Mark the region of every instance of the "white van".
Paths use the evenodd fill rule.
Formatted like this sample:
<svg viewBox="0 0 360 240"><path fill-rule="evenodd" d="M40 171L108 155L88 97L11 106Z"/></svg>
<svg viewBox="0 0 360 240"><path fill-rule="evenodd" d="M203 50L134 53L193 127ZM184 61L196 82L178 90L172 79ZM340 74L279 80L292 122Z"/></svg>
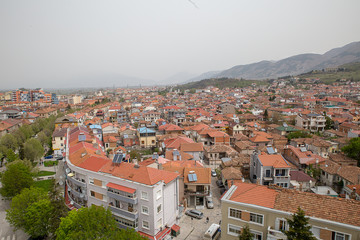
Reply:
<svg viewBox="0 0 360 240"><path fill-rule="evenodd" d="M209 228L205 233L203 237L203 239L209 240L213 240L220 239L221 232L220 231L220 225L218 224L212 224Z"/></svg>

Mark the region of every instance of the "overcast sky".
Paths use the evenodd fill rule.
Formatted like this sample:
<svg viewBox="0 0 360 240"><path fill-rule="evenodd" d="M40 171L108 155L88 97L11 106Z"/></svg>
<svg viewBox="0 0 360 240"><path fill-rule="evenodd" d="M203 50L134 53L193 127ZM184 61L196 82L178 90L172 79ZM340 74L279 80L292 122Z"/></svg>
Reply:
<svg viewBox="0 0 360 240"><path fill-rule="evenodd" d="M184 77L214 70L223 70L236 65L247 64L264 60L276 60L302 53L323 53L333 48L342 46L354 41L360 41L360 0L297 0L132 0L0 0L0 89L27 87L74 87L101 86L106 87L130 85L138 80L129 77L158 81L162 81L181 72Z"/></svg>

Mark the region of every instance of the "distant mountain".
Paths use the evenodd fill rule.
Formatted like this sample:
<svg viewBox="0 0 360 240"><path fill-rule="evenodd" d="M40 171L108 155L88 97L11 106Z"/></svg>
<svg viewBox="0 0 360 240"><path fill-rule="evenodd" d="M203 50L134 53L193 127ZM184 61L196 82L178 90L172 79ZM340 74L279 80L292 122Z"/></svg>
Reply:
<svg viewBox="0 0 360 240"><path fill-rule="evenodd" d="M202 74L187 80L188 81L186 81L182 83L186 83L198 81L205 79L207 79L211 78L216 75L220 73L222 71L208 71L210 72L206 72Z"/></svg>
<svg viewBox="0 0 360 240"><path fill-rule="evenodd" d="M314 70L330 67L334 67L348 63L360 61L360 42L353 42L342 47L333 49L322 55L320 54L303 54L297 55L278 61L265 61L244 65L238 65L208 77L209 78L221 78L225 77L230 78L259 79L267 79L280 77L290 75L296 75Z"/></svg>
<svg viewBox="0 0 360 240"><path fill-rule="evenodd" d="M186 80L194 77L196 75L186 72L180 72L178 73L173 75L163 80L157 82L157 84L162 85L176 84L185 82Z"/></svg>

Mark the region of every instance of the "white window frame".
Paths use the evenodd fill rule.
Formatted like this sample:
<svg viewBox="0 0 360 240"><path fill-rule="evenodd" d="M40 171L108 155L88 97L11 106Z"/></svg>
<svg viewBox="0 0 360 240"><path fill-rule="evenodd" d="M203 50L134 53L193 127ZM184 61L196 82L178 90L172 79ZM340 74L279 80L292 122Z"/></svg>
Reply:
<svg viewBox="0 0 360 240"><path fill-rule="evenodd" d="M228 224L228 230L227 228L228 232L227 231L228 235L231 235L237 237L240 235L242 227L231 224ZM240 231L240 233L238 234L235 233L230 231L230 228L232 228Z"/></svg>
<svg viewBox="0 0 360 240"><path fill-rule="evenodd" d="M144 191L141 191L141 199L144 200L148 201L149 200L148 195L148 193ZM146 195L146 198L144 198L144 195Z"/></svg>
<svg viewBox="0 0 360 240"><path fill-rule="evenodd" d="M244 220L241 219L242 213L243 211L242 210L230 207L228 209L228 217L232 219L244 221ZM241 212L240 217L241 218L234 217L230 215L231 209L238 211L240 211Z"/></svg>
<svg viewBox="0 0 360 240"><path fill-rule="evenodd" d="M156 200L160 199L162 196L162 190L161 189L157 191L156 194Z"/></svg>
<svg viewBox="0 0 360 240"><path fill-rule="evenodd" d="M264 240L263 233L262 232L250 229L250 231L253 235L254 234L260 235L262 240ZM255 235L253 239L257 240L255 237Z"/></svg>
<svg viewBox="0 0 360 240"><path fill-rule="evenodd" d="M143 220L142 223L142 227L146 229L150 229L150 226L148 221ZM147 226L145 226L145 223L147 223Z"/></svg>
<svg viewBox="0 0 360 240"><path fill-rule="evenodd" d="M250 216L249 223L256 224L257 225L264 226L264 216L265 215L261 214L250 212ZM256 214L254 215L262 216L262 223L258 223L258 222L251 221L251 214Z"/></svg>
<svg viewBox="0 0 360 240"><path fill-rule="evenodd" d="M159 204L157 207L157 212L158 214L162 212L162 204ZM160 206L160 210L159 212L159 208Z"/></svg>
<svg viewBox="0 0 360 240"><path fill-rule="evenodd" d="M156 223L156 228L160 229L163 225L162 218L158 219L158 221ZM160 221L160 225L159 223Z"/></svg>
<svg viewBox="0 0 360 240"><path fill-rule="evenodd" d="M149 215L149 208L148 207L143 205L142 207L141 205L141 213L147 215ZM146 211L143 210L146 209Z"/></svg>
<svg viewBox="0 0 360 240"><path fill-rule="evenodd" d="M347 239L346 238L346 234L348 236L348 240L351 240L351 235L346 233L336 231L332 230L331 229L333 235L334 232L335 234L335 238L336 240L336 235L339 234L343 235L343 240Z"/></svg>
<svg viewBox="0 0 360 240"><path fill-rule="evenodd" d="M90 177L89 178L89 184L95 185L94 184L94 178Z"/></svg>

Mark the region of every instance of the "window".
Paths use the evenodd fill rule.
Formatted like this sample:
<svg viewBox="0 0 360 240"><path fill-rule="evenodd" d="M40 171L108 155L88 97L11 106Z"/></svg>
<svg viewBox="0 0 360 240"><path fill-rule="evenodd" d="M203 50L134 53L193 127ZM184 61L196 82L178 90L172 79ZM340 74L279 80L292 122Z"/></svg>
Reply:
<svg viewBox="0 0 360 240"><path fill-rule="evenodd" d="M229 235L238 236L241 232L241 228L240 226L236 226L234 225L228 224L228 233Z"/></svg>
<svg viewBox="0 0 360 240"><path fill-rule="evenodd" d="M258 223L259 224L263 224L263 215L259 215L254 213L250 213L250 222Z"/></svg>
<svg viewBox="0 0 360 240"><path fill-rule="evenodd" d="M94 184L94 179L89 177L89 184Z"/></svg>
<svg viewBox="0 0 360 240"><path fill-rule="evenodd" d="M142 227L148 229L149 229L149 222L147 221L143 221L142 223Z"/></svg>
<svg viewBox="0 0 360 240"><path fill-rule="evenodd" d="M270 177L270 170L266 170L266 177Z"/></svg>
<svg viewBox="0 0 360 240"><path fill-rule="evenodd" d="M92 197L95 197L95 192L94 191L90 191Z"/></svg>
<svg viewBox="0 0 360 240"><path fill-rule="evenodd" d="M162 218L160 218L157 222L157 228L161 228L162 226Z"/></svg>
<svg viewBox="0 0 360 240"><path fill-rule="evenodd" d="M332 232L332 240L349 240L350 238L350 236L346 234L336 232Z"/></svg>
<svg viewBox="0 0 360 240"><path fill-rule="evenodd" d="M142 206L141 208L141 212L144 214L148 215L149 214L149 210L147 206Z"/></svg>
<svg viewBox="0 0 360 240"><path fill-rule="evenodd" d="M148 200L148 196L147 192L142 191L141 194L141 199L146 200Z"/></svg>
<svg viewBox="0 0 360 240"><path fill-rule="evenodd" d="M254 235L253 239L256 240L262 240L262 233L260 232L255 231L251 230L250 231L253 235L254 233Z"/></svg>
<svg viewBox="0 0 360 240"><path fill-rule="evenodd" d="M141 141L141 144L145 144L145 142L143 141Z"/></svg>
<svg viewBox="0 0 360 240"><path fill-rule="evenodd" d="M277 230L284 231L287 229L287 224L286 220L282 219L279 219L279 229Z"/></svg>
<svg viewBox="0 0 360 240"><path fill-rule="evenodd" d="M156 198L157 200L160 199L162 195L162 191L160 190L158 190L156 194Z"/></svg>
<svg viewBox="0 0 360 240"><path fill-rule="evenodd" d="M162 210L162 205L160 203L157 207L157 213L160 213Z"/></svg>
<svg viewBox="0 0 360 240"><path fill-rule="evenodd" d="M230 217L241 219L241 211L236 209L230 208L230 215L229 213Z"/></svg>

